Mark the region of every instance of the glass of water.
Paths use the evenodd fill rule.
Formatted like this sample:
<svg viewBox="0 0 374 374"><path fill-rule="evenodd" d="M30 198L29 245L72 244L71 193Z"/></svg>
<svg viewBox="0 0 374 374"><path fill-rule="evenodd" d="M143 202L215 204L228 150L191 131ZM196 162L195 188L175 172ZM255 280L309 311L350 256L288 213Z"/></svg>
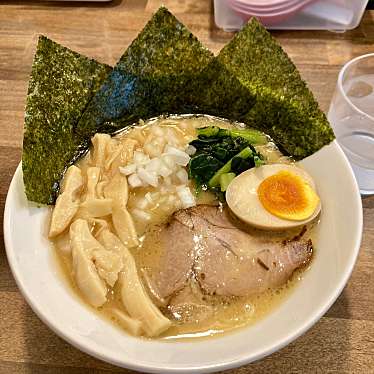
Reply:
<svg viewBox="0 0 374 374"><path fill-rule="evenodd" d="M358 57L348 62L340 71L336 88L329 110L328 117L339 143L349 160L354 172L362 195L374 194L374 53Z"/></svg>

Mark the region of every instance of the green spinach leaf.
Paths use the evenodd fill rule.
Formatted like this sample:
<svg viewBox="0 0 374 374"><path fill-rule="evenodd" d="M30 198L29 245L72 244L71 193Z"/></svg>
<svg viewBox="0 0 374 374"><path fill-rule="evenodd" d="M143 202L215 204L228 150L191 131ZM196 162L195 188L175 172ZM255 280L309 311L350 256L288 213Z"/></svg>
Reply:
<svg viewBox="0 0 374 374"><path fill-rule="evenodd" d="M210 189L217 193L221 199L222 194L235 176L253 167L263 164L263 156L255 150L253 144L263 144L267 140L265 135L257 130L247 129L223 129L216 126L210 126L198 129L198 138L189 143L196 149L196 153L193 155L189 164L189 177L195 181L198 192L202 189Z"/></svg>

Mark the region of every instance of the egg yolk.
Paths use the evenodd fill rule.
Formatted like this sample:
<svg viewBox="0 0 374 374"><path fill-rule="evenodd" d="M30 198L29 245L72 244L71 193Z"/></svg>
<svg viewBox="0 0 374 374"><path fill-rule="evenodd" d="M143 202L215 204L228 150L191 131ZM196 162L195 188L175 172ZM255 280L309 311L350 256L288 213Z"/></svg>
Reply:
<svg viewBox="0 0 374 374"><path fill-rule="evenodd" d="M309 218L314 212L318 205L320 200L318 196L311 186L303 179L299 176L288 171L281 171L265 179L258 187L257 192L260 201L265 209L270 213L278 217L289 220L300 221Z"/></svg>

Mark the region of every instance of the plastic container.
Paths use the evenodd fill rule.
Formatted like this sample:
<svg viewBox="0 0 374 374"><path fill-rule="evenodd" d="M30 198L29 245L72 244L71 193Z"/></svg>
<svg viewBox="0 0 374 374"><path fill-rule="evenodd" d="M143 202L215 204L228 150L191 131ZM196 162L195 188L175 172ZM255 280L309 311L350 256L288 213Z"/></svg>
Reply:
<svg viewBox="0 0 374 374"><path fill-rule="evenodd" d="M263 8L253 9L249 6L246 6L245 1L235 0L226 0L230 7L237 13L245 20L247 20L253 16L255 16L266 26L274 25L279 24L291 18L298 13L309 4L317 0L299 0L295 2L288 2L286 6L282 9L277 8L273 7L270 11Z"/></svg>
<svg viewBox="0 0 374 374"><path fill-rule="evenodd" d="M354 29L359 25L367 4L369 0L319 0L308 5L290 18L284 20L280 19L278 23L267 24L263 21L268 29L311 30L321 30L344 31ZM214 0L215 21L217 26L227 31L235 31L240 29L247 21L251 17L238 12L231 8L230 1L224 0Z"/></svg>

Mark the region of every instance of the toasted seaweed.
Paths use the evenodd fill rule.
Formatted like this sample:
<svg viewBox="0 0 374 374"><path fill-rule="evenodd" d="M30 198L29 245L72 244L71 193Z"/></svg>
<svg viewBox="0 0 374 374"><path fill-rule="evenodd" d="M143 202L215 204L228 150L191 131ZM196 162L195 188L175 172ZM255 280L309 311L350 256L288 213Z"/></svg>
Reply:
<svg viewBox="0 0 374 374"><path fill-rule="evenodd" d="M209 63L203 70L180 91L173 94L173 100L175 100L169 108L167 104L164 106L156 106L153 111L149 112L144 111L142 117L134 111L132 113L128 113L124 116L107 120L100 126L100 132L112 133L129 125L136 122L141 118L146 119L165 114L175 113L180 114L203 114L221 117L234 121L242 122L250 109L255 103L255 96L245 88L233 74L229 72L223 64L214 58ZM137 104L139 109L144 105L149 109L153 104L149 102L146 95L150 85L146 84L141 85L142 80L137 80L140 86L135 88L133 94L140 98L142 97L146 99L140 99ZM164 94L168 92L166 88Z"/></svg>
<svg viewBox="0 0 374 374"><path fill-rule="evenodd" d="M110 133L135 122L141 118L146 119L163 114L173 113L184 114L201 113L215 115L238 121L243 120L245 115L255 102L254 95L245 88L234 75L201 44L166 8L161 7L120 59L116 66L87 108L77 126L77 132L87 137L91 136L97 131Z"/></svg>
<svg viewBox="0 0 374 374"><path fill-rule="evenodd" d="M43 36L40 36L32 68L25 113L25 117L22 164L25 189L28 200L43 204L52 204L55 200L60 180L66 167L82 152L82 138L73 133L74 125L80 118L84 109L111 69L110 67L83 56L64 47Z"/></svg>
<svg viewBox="0 0 374 374"><path fill-rule="evenodd" d="M77 133L88 138L98 131L114 131L118 122L122 126L130 124L141 118L145 119L164 113L187 113L191 112L190 100L192 83L213 58L213 54L202 45L195 36L165 8L161 7L155 14L142 31L125 52L109 76L88 106L76 128Z"/></svg>
<svg viewBox="0 0 374 374"><path fill-rule="evenodd" d="M227 67L216 58L214 58L192 83L191 87L189 100L191 113L202 113L225 118L234 121L244 122L248 112L254 105L256 101L254 93L249 91L246 87L242 85L235 75L230 72Z"/></svg>
<svg viewBox="0 0 374 374"><path fill-rule="evenodd" d="M310 155L329 143L335 138L332 130L324 113L320 110L317 102L301 77L295 66L270 33L253 17L250 22L222 49L217 58L230 72L236 76L241 83L256 99L256 103L248 112L243 121L247 124L263 131L271 136L279 146L296 159L301 159Z"/></svg>

